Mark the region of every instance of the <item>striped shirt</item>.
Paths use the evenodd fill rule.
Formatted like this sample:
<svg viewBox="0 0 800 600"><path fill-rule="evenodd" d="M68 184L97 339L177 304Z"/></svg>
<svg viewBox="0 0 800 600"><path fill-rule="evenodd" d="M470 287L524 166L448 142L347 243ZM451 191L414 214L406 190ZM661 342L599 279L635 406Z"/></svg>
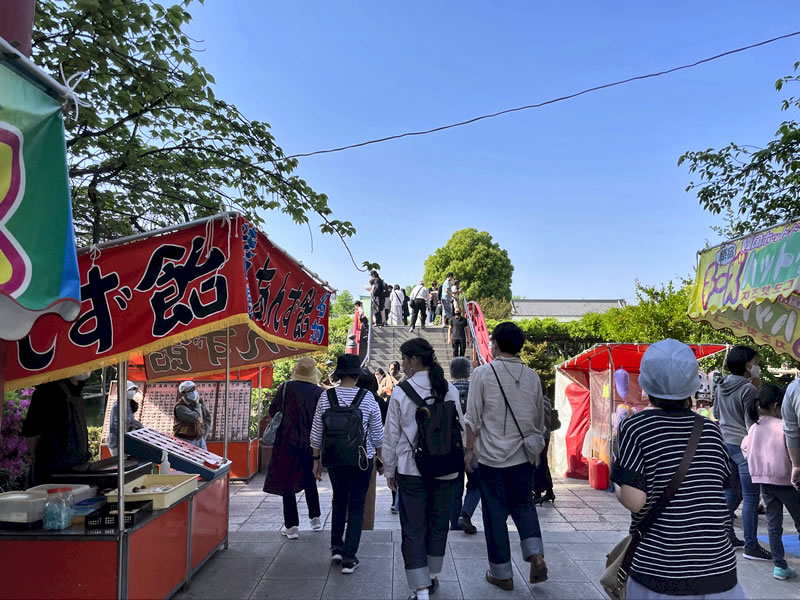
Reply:
<svg viewBox="0 0 800 600"><path fill-rule="evenodd" d="M383 428L380 409L372 393L367 391L359 406L363 417L363 423L366 439L367 458L372 458L375 454L375 449L383 446ZM319 450L322 446L323 430L322 416L330 407L327 391L323 391L319 397L311 428L310 441L311 448ZM337 398L340 406L350 406L360 388L354 387L335 387Z"/></svg>
<svg viewBox="0 0 800 600"><path fill-rule="evenodd" d="M726 451L718 424L705 418L704 428L689 470L680 487L645 535L634 553L630 576L639 583L660 594L679 595L699 595L723 593L737 584L735 555L727 531L729 516L723 491L730 474ZM631 532L636 527L664 490L678 468L686 449L694 421L694 413L688 410L674 411L646 410L623 421L619 427L619 450L612 469L611 479L618 485L629 485L645 492L647 499L643 509L632 516Z"/></svg>

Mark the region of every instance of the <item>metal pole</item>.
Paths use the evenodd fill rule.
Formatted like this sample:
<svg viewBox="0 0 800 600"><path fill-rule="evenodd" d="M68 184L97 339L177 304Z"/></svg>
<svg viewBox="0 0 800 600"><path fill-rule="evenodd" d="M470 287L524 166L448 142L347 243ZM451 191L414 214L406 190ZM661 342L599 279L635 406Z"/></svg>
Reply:
<svg viewBox="0 0 800 600"><path fill-rule="evenodd" d="M124 558L124 541L125 531L124 514L125 500L124 496L125 472L124 466L125 462L125 436L126 432L128 403L127 398L127 371L128 365L127 361L121 361L118 366L117 373L118 438L118 500L117 523L118 527L117 544L117 597L121 599L125 598L124 584L127 579L127 564Z"/></svg>
<svg viewBox="0 0 800 600"><path fill-rule="evenodd" d="M258 378L258 427L260 428L261 419L263 418L263 410L262 387L262 373L263 365L259 365Z"/></svg>
<svg viewBox="0 0 800 600"><path fill-rule="evenodd" d="M230 383L230 328L226 326L226 380L225 395L223 404L224 416L223 450L223 456L227 461L228 455L228 440L229 424L228 403Z"/></svg>

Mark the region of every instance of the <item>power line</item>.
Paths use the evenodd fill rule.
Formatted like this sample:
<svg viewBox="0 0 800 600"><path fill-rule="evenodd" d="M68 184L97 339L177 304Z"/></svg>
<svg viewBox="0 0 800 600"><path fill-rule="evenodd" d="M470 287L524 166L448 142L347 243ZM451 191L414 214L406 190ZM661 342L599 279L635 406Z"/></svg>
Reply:
<svg viewBox="0 0 800 600"><path fill-rule="evenodd" d="M459 122L441 126L427 130L407 132L339 147L288 156L286 159L300 158L343 151L407 137L425 135L471 124L483 120L492 118L511 113L543 107L601 90L626 84L636 81L663 76L678 71L696 67L734 54L739 53L789 38L800 35L800 30L756 43L731 50L691 63L661 71L633 77L585 89L581 91L542 102L504 110L497 112L483 115Z"/></svg>

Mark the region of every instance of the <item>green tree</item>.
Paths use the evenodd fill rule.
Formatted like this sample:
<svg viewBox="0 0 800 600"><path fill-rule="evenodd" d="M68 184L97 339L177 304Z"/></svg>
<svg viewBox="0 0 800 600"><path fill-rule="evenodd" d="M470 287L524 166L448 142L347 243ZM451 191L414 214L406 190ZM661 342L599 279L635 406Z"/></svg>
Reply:
<svg viewBox="0 0 800 600"><path fill-rule="evenodd" d="M344 291L338 292L335 300L330 308L330 317L338 317L348 315L352 318L354 311L354 299L351 293L346 290L342 290Z"/></svg>
<svg viewBox="0 0 800 600"><path fill-rule="evenodd" d="M257 224L263 223L260 210L279 210L306 225L315 214L323 233L339 235L343 241L355 231L350 222L333 219L326 195L315 192L305 181L293 174L298 161L286 158L266 123L247 119L234 105L214 96L214 77L197 62L195 43L182 30L192 17L186 9L192 0L169 6L135 0L41 0L37 3L33 47L34 61L57 78L61 68L67 77L88 74L76 87L77 94L86 104L75 118L67 119L66 132L75 228L79 240L87 244L215 214L223 205L240 211Z"/></svg>
<svg viewBox="0 0 800 600"><path fill-rule="evenodd" d="M496 243L488 232L480 232L472 227L455 232L444 246L436 250L425 262L425 281L429 283L435 280L441 282L448 272L454 272L455 278L461 280L461 287L469 299L478 298L490 298L510 300L513 266L507 252Z"/></svg>
<svg viewBox="0 0 800 600"><path fill-rule="evenodd" d="M699 182L691 181L686 191L694 190L702 207L713 214L724 214L726 225L714 229L728 238L738 237L764 228L800 218L800 126L796 120L785 120L778 129L775 138L762 147L732 143L719 150L711 149L687 152L679 158L678 164L688 163L690 173L699 174ZM775 83L779 92L787 85L800 83L800 60L794 64L795 74L781 78ZM800 109L800 97L789 97L782 101L782 110Z"/></svg>
<svg viewBox="0 0 800 600"><path fill-rule="evenodd" d="M512 308L510 301L506 299L488 298L479 298L474 300L480 307L485 319L490 320L488 319L499 321L507 320L510 317Z"/></svg>

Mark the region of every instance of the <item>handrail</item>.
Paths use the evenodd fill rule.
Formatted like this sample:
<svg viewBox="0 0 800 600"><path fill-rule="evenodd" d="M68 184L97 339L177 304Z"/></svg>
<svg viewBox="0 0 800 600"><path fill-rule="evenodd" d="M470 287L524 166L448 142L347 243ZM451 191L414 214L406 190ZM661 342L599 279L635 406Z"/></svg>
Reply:
<svg viewBox="0 0 800 600"><path fill-rule="evenodd" d="M466 296L464 293L463 300L465 313L469 316L468 320L473 338L474 345L480 364L486 364L492 361L491 354L489 348L489 338L487 326L481 309L477 302L467 300Z"/></svg>
<svg viewBox="0 0 800 600"><path fill-rule="evenodd" d="M361 364L362 369L369 363L371 351L371 341L372 335L373 317L375 313L375 307L372 298L370 300L370 316L368 321L367 348L364 359Z"/></svg>
<svg viewBox="0 0 800 600"><path fill-rule="evenodd" d="M466 294L462 294L463 305L465 314L469 317L468 320L475 350L480 364L486 364L492 360L488 347L488 332L482 312L477 302L467 300ZM482 351L482 346L486 346L486 356Z"/></svg>

